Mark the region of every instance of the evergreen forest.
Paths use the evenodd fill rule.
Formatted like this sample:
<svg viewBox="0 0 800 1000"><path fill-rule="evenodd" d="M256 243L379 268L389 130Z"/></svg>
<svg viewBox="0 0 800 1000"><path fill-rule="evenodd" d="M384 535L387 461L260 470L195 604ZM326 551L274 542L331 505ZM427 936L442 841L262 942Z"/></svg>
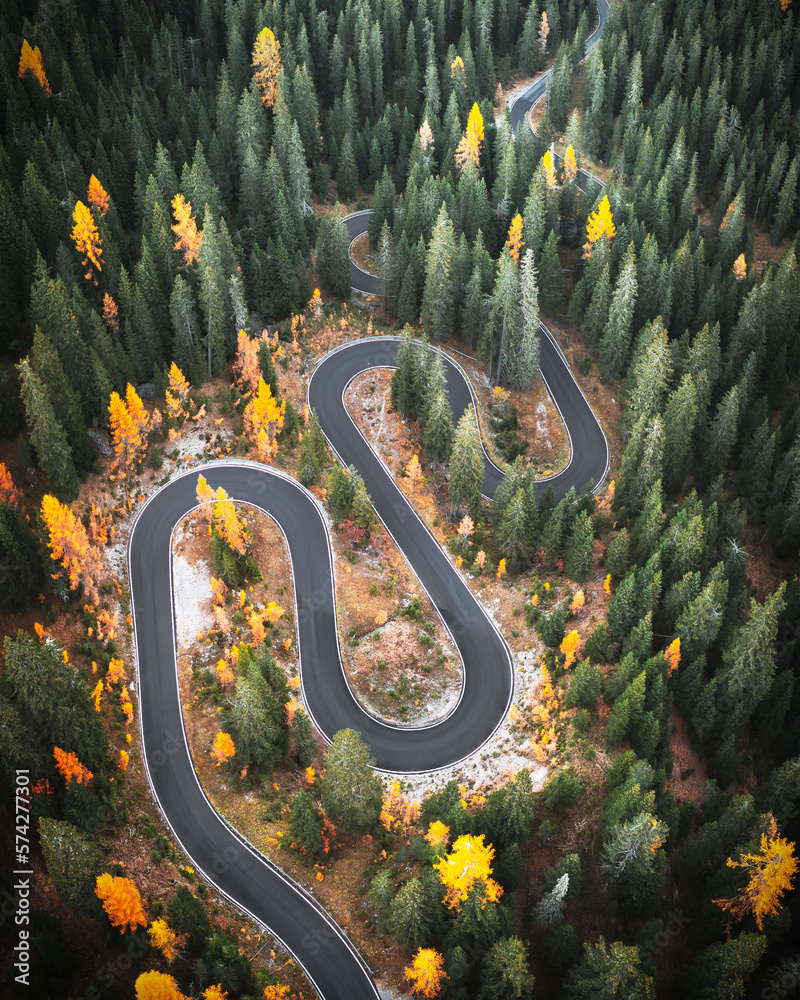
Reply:
<svg viewBox="0 0 800 1000"><path fill-rule="evenodd" d="M208 524L220 610L227 601L260 638L204 683L223 721L213 753L246 790L278 789L278 769L309 778L285 804L286 841L319 882L333 842L372 845L352 909L387 956L384 979L420 997L589 1000L788 998L800 993L798 861L800 790L800 30L793 0L610 0L601 35L589 51L599 8L589 0L159 0L4 0L0 14L0 606L4 640L0 681L1 816L11 830L15 768L42 779L31 813L31 845L52 892L36 902L30 933L40 958L32 993L15 984L11 943L1 945L9 997L310 997L274 958L268 970L214 913L213 893L194 872L168 901L142 898L114 852L127 829L152 838L152 866L179 856L164 829L139 814L145 793L126 785L134 708L123 663L122 622L131 612L124 571L99 568L115 522L144 500L135 485L144 469L159 470L182 427L211 413L236 420L231 453L282 466L321 496L351 555L367 548L378 521L359 471L336 462L315 415L284 388L290 362L304 378L322 326L392 333L401 339L390 405L417 434L422 460L401 475L439 474L445 541L463 574L521 592L514 627L540 650L546 697L525 732L551 769L538 791L524 768L471 801L454 779L412 809L401 788L377 778L359 734L345 729L323 751L264 639L284 609L273 604L252 623L245 588L259 579L251 538L224 496ZM580 372L621 403L607 480L567 494L540 493L508 394L538 390L540 321L569 336ZM432 345L469 355L494 387L505 478L490 502L481 497L481 440L472 409L454 422ZM367 209L369 264L383 291L366 302L352 291L347 215ZM507 96L548 70L546 95L517 126ZM577 619L590 588L605 594L604 613ZM11 843L0 846L3 891L11 893ZM682 798L675 783L698 773L698 794ZM94 943L90 957L76 950L76 926ZM100 492L120 505L104 521ZM399 614L420 623L419 600ZM100 698L115 698L104 722ZM102 974L126 955L124 971Z"/></svg>

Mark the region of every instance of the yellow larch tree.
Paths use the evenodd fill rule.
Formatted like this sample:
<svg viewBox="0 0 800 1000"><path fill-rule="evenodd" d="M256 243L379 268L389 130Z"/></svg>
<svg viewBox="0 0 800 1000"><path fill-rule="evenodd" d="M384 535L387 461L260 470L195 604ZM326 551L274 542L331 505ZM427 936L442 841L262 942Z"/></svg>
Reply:
<svg viewBox="0 0 800 1000"><path fill-rule="evenodd" d="M83 256L82 264L86 267L85 278L97 284L93 269L94 267L98 272L102 270L102 244L95 220L89 207L82 201L77 200L72 216L74 224L71 235L77 251Z"/></svg>
<svg viewBox="0 0 800 1000"><path fill-rule="evenodd" d="M171 205L176 222L170 226L176 236L175 250L183 254L183 269L188 270L192 263L198 260L202 243L202 233L198 231L195 218L192 214L192 206L179 192L172 200Z"/></svg>
<svg viewBox="0 0 800 1000"><path fill-rule="evenodd" d="M548 35L550 30L548 18L546 11L543 11L540 21L539 38L539 43L542 54L546 48Z"/></svg>
<svg viewBox="0 0 800 1000"><path fill-rule="evenodd" d="M237 350L233 364L233 371L236 377L236 387L244 398L248 398L257 388L259 380L262 376L259 355L262 344L272 345L270 339L265 330L259 338L250 338L244 330L239 330L237 337Z"/></svg>
<svg viewBox="0 0 800 1000"><path fill-rule="evenodd" d="M73 753L67 752L58 747L54 747L53 752L56 768L68 784L74 779L77 784L89 784L93 777L93 773L80 763L78 757Z"/></svg>
<svg viewBox="0 0 800 1000"><path fill-rule="evenodd" d="M734 919L739 920L749 913L754 916L758 929L762 931L764 919L768 916L777 914L781 907L781 896L792 889L794 877L798 868L798 860L795 856L795 844L779 835L774 817L769 813L767 830L761 836L759 853L743 854L738 862L729 857L726 864L730 868L741 868L749 873L749 881L736 897L728 899L718 899L712 900L724 910L729 911Z"/></svg>
<svg viewBox="0 0 800 1000"><path fill-rule="evenodd" d="M260 92L263 104L268 108L272 108L277 100L280 72L281 72L280 44L270 28L265 27L259 33L256 39L252 57L252 64L255 71L255 79Z"/></svg>
<svg viewBox="0 0 800 1000"><path fill-rule="evenodd" d="M109 330L115 334L119 334L119 314L118 307L113 297L105 293L103 299L103 308L102 312L103 320Z"/></svg>
<svg viewBox="0 0 800 1000"><path fill-rule="evenodd" d="M404 979L412 983L411 990L412 994L428 998L435 998L440 991L443 979L448 978L444 970L444 960L442 955L433 948L420 948L414 957L411 966L404 968Z"/></svg>
<svg viewBox="0 0 800 1000"><path fill-rule="evenodd" d="M482 145L484 138L484 122L478 104L474 103L468 117L467 126L455 152L455 161L459 172L463 173L471 165L476 171L479 170Z"/></svg>
<svg viewBox="0 0 800 1000"><path fill-rule="evenodd" d="M563 667L566 671L576 661L577 648L580 642L580 636L578 631L574 630L565 636L560 646L560 652L565 655L565 661Z"/></svg>
<svg viewBox="0 0 800 1000"><path fill-rule="evenodd" d="M434 848L447 844L449 840L450 828L442 822L437 820L431 823L425 836L425 840Z"/></svg>
<svg viewBox="0 0 800 1000"><path fill-rule="evenodd" d="M565 151L562 161L562 166L565 183L569 183L577 176L577 165L575 152L573 146L570 144Z"/></svg>
<svg viewBox="0 0 800 1000"><path fill-rule="evenodd" d="M173 361L170 366L168 378L168 386L165 395L169 416L178 421L184 420L188 415L188 401L190 386L179 367Z"/></svg>
<svg viewBox="0 0 800 1000"><path fill-rule="evenodd" d="M521 250L524 245L522 238L522 234L523 222L521 214L518 213L512 220L509 229L507 243L511 256L518 265Z"/></svg>
<svg viewBox="0 0 800 1000"><path fill-rule="evenodd" d="M557 182L555 168L550 150L547 150L543 157L543 165L545 173L546 184L551 187L555 186Z"/></svg>
<svg viewBox="0 0 800 1000"><path fill-rule="evenodd" d="M0 503L8 503L16 506L22 499L22 492L14 484L9 471L4 463L0 462Z"/></svg>
<svg viewBox="0 0 800 1000"><path fill-rule="evenodd" d="M406 477L411 480L412 496L414 493L417 482L421 475L421 470L419 460L416 454L414 454L406 465L405 470Z"/></svg>
<svg viewBox="0 0 800 1000"><path fill-rule="evenodd" d="M229 760L235 755L235 748L234 741L228 733L224 732L219 732L214 741L212 751L217 767Z"/></svg>
<svg viewBox="0 0 800 1000"><path fill-rule="evenodd" d="M101 900L111 923L123 933L127 930L134 930L139 926L146 927L148 923L147 918L139 892L134 882L128 878L104 873L96 879L95 895Z"/></svg>
<svg viewBox="0 0 800 1000"><path fill-rule="evenodd" d="M176 980L171 975L154 970L150 970L138 976L135 983L136 1000L191 1000L180 992Z"/></svg>
<svg viewBox="0 0 800 1000"><path fill-rule="evenodd" d="M18 75L21 79L27 71L31 71L48 97L52 96L52 92L43 67L43 56L37 44L33 49L25 38L22 45L18 71Z"/></svg>
<svg viewBox="0 0 800 1000"><path fill-rule="evenodd" d="M136 465L143 459L146 446L146 432L151 419L134 387L129 383L126 390L125 401L116 392L112 392L108 407L113 445L118 464L130 467Z"/></svg>
<svg viewBox="0 0 800 1000"><path fill-rule="evenodd" d="M196 489L196 495L198 503L201 507L201 512L207 524L211 526L214 516L214 502L216 494L212 487L211 488L204 477L201 473L198 477L198 481Z"/></svg>
<svg viewBox="0 0 800 1000"><path fill-rule="evenodd" d="M739 282L743 281L747 275L747 267L744 252L735 259L732 269L736 280Z"/></svg>
<svg viewBox="0 0 800 1000"><path fill-rule="evenodd" d="M229 1000L229 993L223 989L221 984L214 984L207 987L202 994L203 1000Z"/></svg>
<svg viewBox="0 0 800 1000"><path fill-rule="evenodd" d="M491 865L494 855L494 847L484 844L484 835L473 836L465 833L454 842L451 852L434 864L440 879L447 891L446 902L450 908L458 910L476 881L480 879L485 883L485 898L495 903L503 893L502 887L490 877L493 869Z"/></svg>
<svg viewBox="0 0 800 1000"><path fill-rule="evenodd" d="M419 129L420 144L423 154L430 156L433 154L435 146L433 133L431 128L427 119L425 119Z"/></svg>
<svg viewBox="0 0 800 1000"><path fill-rule="evenodd" d="M668 663L668 674L672 675L678 667L680 663L680 639L678 636L667 648L663 655L663 659Z"/></svg>
<svg viewBox="0 0 800 1000"><path fill-rule="evenodd" d="M185 944L188 937L184 934L177 934L163 918L153 921L148 929L148 934L154 947L159 949L170 965L177 958Z"/></svg>
<svg viewBox="0 0 800 1000"><path fill-rule="evenodd" d="M616 232L613 220L613 216L607 194L600 203L597 210L589 216L587 223L587 241L583 247L583 256L585 260L591 257L593 247L604 234L611 240Z"/></svg>
<svg viewBox="0 0 800 1000"><path fill-rule="evenodd" d="M104 576L104 568L99 552L90 542L86 528L70 509L51 495L47 494L42 499L41 516L49 535L48 543L52 559L61 563L61 570L52 577L66 575L71 590L83 584L84 595L89 602L98 605L98 588Z"/></svg>
<svg viewBox="0 0 800 1000"><path fill-rule="evenodd" d="M243 555L247 547L247 531L243 520L237 515L234 503L221 486L216 492L214 506L213 523L220 538L231 550L239 555Z"/></svg>
<svg viewBox="0 0 800 1000"><path fill-rule="evenodd" d="M109 197L96 175L92 174L90 178L88 189L88 200L99 212L101 216L105 216L110 203Z"/></svg>
<svg viewBox="0 0 800 1000"><path fill-rule="evenodd" d="M277 451L276 435L284 425L285 400L278 406L269 387L260 376L255 393L245 409L244 416L244 428L255 445L260 461L269 463Z"/></svg>

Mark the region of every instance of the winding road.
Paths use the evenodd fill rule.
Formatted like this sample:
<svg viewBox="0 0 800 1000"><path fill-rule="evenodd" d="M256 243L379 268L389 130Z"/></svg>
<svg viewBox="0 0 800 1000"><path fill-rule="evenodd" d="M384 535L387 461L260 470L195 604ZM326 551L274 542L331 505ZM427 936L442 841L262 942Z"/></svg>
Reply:
<svg viewBox="0 0 800 1000"><path fill-rule="evenodd" d="M395 729L367 715L352 696L340 659L336 622L332 558L325 516L315 498L294 480L272 468L245 462L217 462L175 477L146 502L133 524L128 549L129 578L134 622L143 759L156 800L182 850L217 889L279 939L304 970L324 1000L356 1000L379 997L368 968L341 928L311 895L256 850L214 810L200 786L187 746L178 688L172 584L172 535L179 521L197 506L196 489L199 470L214 489L222 485L231 497L272 515L283 531L292 561L298 648L304 702L319 729L329 738L346 726L360 731L382 771L406 773L441 769L471 755L491 737L508 713L513 693L513 666L507 645L450 561L416 514L345 410L342 394L353 377L364 370L394 366L399 340L378 336L339 347L319 361L309 382L308 398L334 451L345 465L354 464L363 477L378 514L439 611L463 659L464 681L461 698L451 715L436 724L416 729ZM608 470L608 449L604 434L548 331L541 328L541 372L570 434L571 462L561 474L538 486L552 485L557 499L592 480L599 486ZM457 363L443 354L451 403L456 421L471 400L470 387ZM491 497L503 474L485 456L484 493ZM367 227L366 213L346 219L352 238ZM368 275L354 267L353 286L366 292Z"/></svg>

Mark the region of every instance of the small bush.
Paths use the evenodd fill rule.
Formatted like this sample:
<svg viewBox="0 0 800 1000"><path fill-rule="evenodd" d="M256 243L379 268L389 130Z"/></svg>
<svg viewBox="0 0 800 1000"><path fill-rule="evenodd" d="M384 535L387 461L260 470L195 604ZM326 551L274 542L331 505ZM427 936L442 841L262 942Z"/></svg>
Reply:
<svg viewBox="0 0 800 1000"><path fill-rule="evenodd" d="M582 731L589 727L590 721L588 712L585 708L580 710L572 720L573 727L578 731Z"/></svg>

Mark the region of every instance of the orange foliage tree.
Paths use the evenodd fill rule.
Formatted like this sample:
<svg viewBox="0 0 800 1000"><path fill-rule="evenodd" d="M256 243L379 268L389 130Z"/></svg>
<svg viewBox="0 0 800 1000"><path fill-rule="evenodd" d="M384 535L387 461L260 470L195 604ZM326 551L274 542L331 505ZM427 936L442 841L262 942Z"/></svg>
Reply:
<svg viewBox="0 0 800 1000"><path fill-rule="evenodd" d="M194 262L198 260L202 243L202 233L198 231L195 218L192 214L192 206L179 192L173 199L171 203L176 223L170 226L177 237L175 249L183 255L183 267L186 271Z"/></svg>
<svg viewBox="0 0 800 1000"><path fill-rule="evenodd" d="M66 574L71 589L75 589L82 583L88 601L96 604L98 596L98 585L104 574L103 565L98 551L89 541L87 530L69 508L47 493L42 500L41 516L49 534L49 545L52 560L61 562L61 569L53 578Z"/></svg>
<svg viewBox="0 0 800 1000"><path fill-rule="evenodd" d="M678 667L680 662L680 638L678 637L668 646L663 655L663 659L668 663L668 674L672 675Z"/></svg>
<svg viewBox="0 0 800 1000"><path fill-rule="evenodd" d="M159 949L170 964L177 958L187 939L186 935L180 935L170 928L167 922L163 919L156 919L148 929L148 934L153 945Z"/></svg>
<svg viewBox="0 0 800 1000"><path fill-rule="evenodd" d="M235 755L235 747L234 742L229 734L225 732L219 732L216 737L213 745L212 754L215 759L217 768L230 759Z"/></svg>
<svg viewBox="0 0 800 1000"><path fill-rule="evenodd" d="M146 927L148 922L139 892L133 881L127 878L104 873L96 879L95 895L102 901L105 910L113 926L117 927L122 934L127 930L134 930L139 926Z"/></svg>
<svg viewBox="0 0 800 1000"><path fill-rule="evenodd" d="M102 244L95 220L89 207L82 201L77 200L72 216L74 223L71 235L77 250L83 257L83 265L87 268L85 278L97 284L92 267L102 271Z"/></svg>
<svg viewBox="0 0 800 1000"><path fill-rule="evenodd" d="M65 780L67 784L74 778L78 784L87 784L93 779L93 773L81 764L78 758L75 754L67 752L58 747L54 747L53 754L55 760L56 768Z"/></svg>
<svg viewBox="0 0 800 1000"><path fill-rule="evenodd" d="M421 475L421 470L419 460L415 453L407 464L405 469L406 477L410 479L413 495L417 482Z"/></svg>
<svg viewBox="0 0 800 1000"><path fill-rule="evenodd" d="M256 39L252 57L252 64L254 68L256 82L261 93L262 101L267 108L272 108L276 102L281 68L280 51L280 44L271 29L266 27L261 30Z"/></svg>
<svg viewBox="0 0 800 1000"><path fill-rule="evenodd" d="M146 431L151 419L134 387L128 383L124 402L117 392L112 392L108 408L114 449L119 463L129 467L139 463L143 457L143 453L146 447Z"/></svg>
<svg viewBox="0 0 800 1000"><path fill-rule="evenodd" d="M470 166L479 171L482 146L484 139L484 122L478 104L474 103L468 117L466 130L455 151L455 161L458 169L461 174Z"/></svg>
<svg viewBox="0 0 800 1000"><path fill-rule="evenodd" d="M101 216L105 216L109 206L109 197L98 178L93 173L90 178L88 189L88 201L99 211Z"/></svg>
<svg viewBox="0 0 800 1000"><path fill-rule="evenodd" d="M229 995L228 992L223 990L221 984L213 984L206 988L202 994L203 1000L228 1000ZM266 992L263 996L267 996Z"/></svg>
<svg viewBox="0 0 800 1000"><path fill-rule="evenodd" d="M32 48L26 39L23 41L18 70L18 75L21 79L27 71L31 71L48 97L53 96L43 66L43 58L38 45Z"/></svg>
<svg viewBox="0 0 800 1000"><path fill-rule="evenodd" d="M102 313L103 319L107 327L115 334L119 334L119 314L117 305L113 298L106 292L103 298L103 308Z"/></svg>
<svg viewBox="0 0 800 1000"><path fill-rule="evenodd" d="M290 993L290 987L284 984L276 984L265 987L263 994L264 1000L288 1000Z"/></svg>
<svg viewBox="0 0 800 1000"><path fill-rule="evenodd" d="M434 864L440 879L447 891L446 902L450 908L458 910L476 881L480 879L485 883L485 900L496 902L502 894L502 887L490 877L492 870L491 863L494 856L494 847L484 844L484 835L475 836L466 834L461 836L454 842L451 852Z"/></svg>
<svg viewBox="0 0 800 1000"><path fill-rule="evenodd" d="M733 272L736 280L740 282L746 278L747 274L747 267L744 252L735 259L733 266Z"/></svg>
<svg viewBox="0 0 800 1000"><path fill-rule="evenodd" d="M15 505L21 501L22 497L22 492L15 486L11 477L10 473L4 463L0 462L0 503L9 503Z"/></svg>
<svg viewBox="0 0 800 1000"><path fill-rule="evenodd" d="M384 800L380 816L380 821L387 830L391 830L397 824L404 829L416 823L420 814L420 806L418 802L410 800L402 791L399 782L393 781L390 786L390 791Z"/></svg>
<svg viewBox="0 0 800 1000"><path fill-rule="evenodd" d="M244 428L255 444L259 459L265 463L269 463L277 451L276 435L284 425L285 401L278 405L272 395L270 387L259 377L257 389L244 411Z"/></svg>
<svg viewBox="0 0 800 1000"><path fill-rule="evenodd" d="M798 867L798 860L795 856L795 844L778 835L777 826L774 818L770 813L767 831L761 835L760 848L758 853L743 854L738 862L728 857L727 866L731 868L741 868L749 872L749 881L736 897L728 899L716 899L712 901L732 914L733 919L742 919L747 913L753 913L758 929L762 930L765 917L776 914L781 906L781 898L784 893L791 890L794 877Z"/></svg>
<svg viewBox="0 0 800 1000"><path fill-rule="evenodd" d="M605 195L599 205L597 211L591 214L587 222L587 240L583 248L583 256L585 260L591 257L593 247L604 233L610 240L615 235L616 231L613 221L613 217L607 195Z"/></svg>
<svg viewBox="0 0 800 1000"><path fill-rule="evenodd" d="M541 51L544 52L547 44L547 40L550 29L547 13L543 12L540 20L539 41Z"/></svg>
<svg viewBox="0 0 800 1000"><path fill-rule="evenodd" d="M518 263L521 249L524 244L522 237L523 220L519 213L513 218L509 229L507 243L509 247L510 253L515 262Z"/></svg>
<svg viewBox="0 0 800 1000"><path fill-rule="evenodd" d="M168 974L152 970L142 974L136 979L135 986L136 1000L189 1000L178 988L176 980Z"/></svg>
<svg viewBox="0 0 800 1000"><path fill-rule="evenodd" d="M180 369L173 360L170 367L168 379L168 387L165 395L169 416L176 420L181 420L186 418L188 414L188 399L190 386Z"/></svg>
<svg viewBox="0 0 800 1000"><path fill-rule="evenodd" d="M244 522L236 513L234 502L229 498L225 490L221 487L217 490L214 508L214 525L221 539L236 553L240 555L244 554L247 546L246 529Z"/></svg>
<svg viewBox="0 0 800 1000"><path fill-rule="evenodd" d="M412 964L404 969L404 979L412 983L411 989L412 993L427 998L433 998L440 992L442 980L448 978L444 970L444 960L442 955L434 949L428 948L420 948L414 957Z"/></svg>
<svg viewBox="0 0 800 1000"><path fill-rule="evenodd" d="M434 848L448 844L450 831L448 826L439 820L432 822L429 826L428 831L425 835L425 840Z"/></svg>

